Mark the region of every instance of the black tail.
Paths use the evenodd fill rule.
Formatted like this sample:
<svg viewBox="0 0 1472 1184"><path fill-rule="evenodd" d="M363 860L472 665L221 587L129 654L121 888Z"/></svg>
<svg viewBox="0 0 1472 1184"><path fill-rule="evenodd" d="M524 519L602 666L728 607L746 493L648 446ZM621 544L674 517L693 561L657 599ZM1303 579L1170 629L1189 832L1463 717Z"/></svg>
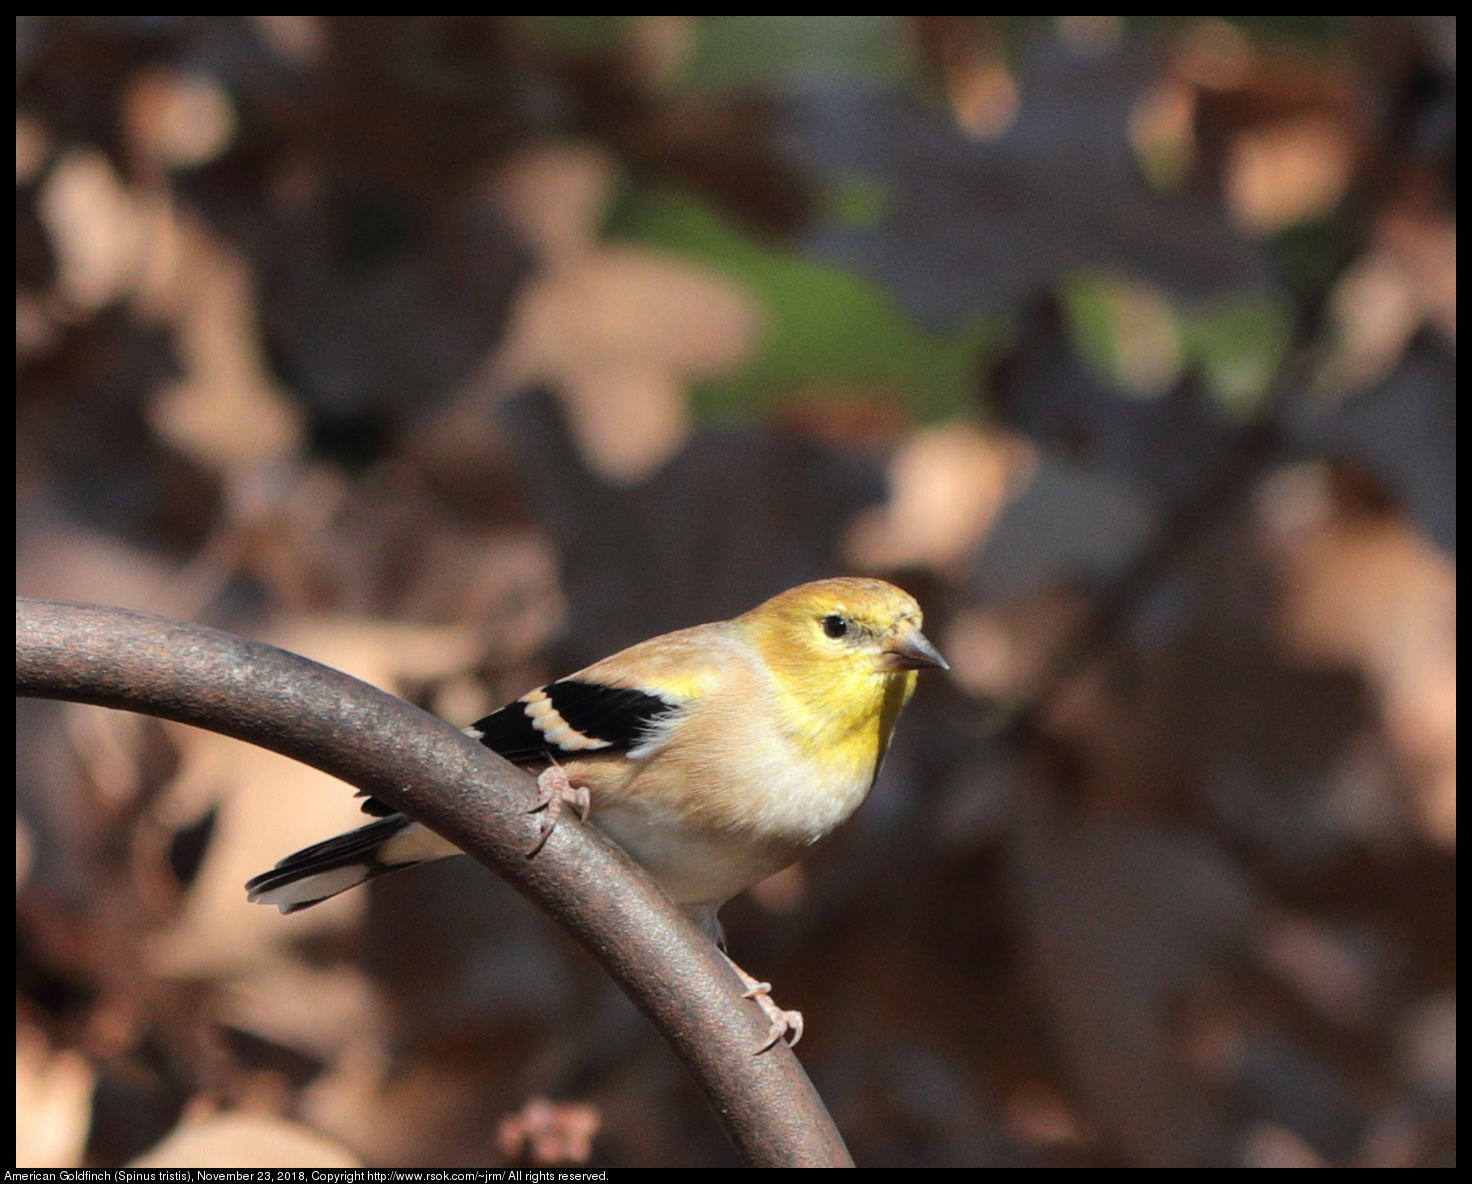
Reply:
<svg viewBox="0 0 1472 1184"><path fill-rule="evenodd" d="M409 867L442 853L403 850L423 845L392 840L412 838L411 830L429 834L407 817L396 812L357 829L297 851L278 862L273 869L251 879L245 886L251 902L276 905L283 915L304 909L381 875Z"/></svg>

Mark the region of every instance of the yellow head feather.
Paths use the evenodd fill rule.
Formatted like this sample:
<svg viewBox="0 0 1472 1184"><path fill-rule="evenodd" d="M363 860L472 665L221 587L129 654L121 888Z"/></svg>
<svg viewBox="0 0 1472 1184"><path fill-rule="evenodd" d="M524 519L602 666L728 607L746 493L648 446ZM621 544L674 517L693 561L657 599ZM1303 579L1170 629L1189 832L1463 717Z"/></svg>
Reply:
<svg viewBox="0 0 1472 1184"><path fill-rule="evenodd" d="M947 665L921 633L922 612L911 595L884 581L861 578L835 578L802 585L775 596L734 621L760 653L775 682L776 703L790 735L811 753L827 753L846 762L870 762L876 770L890 739L897 716L914 689L916 668Z"/></svg>

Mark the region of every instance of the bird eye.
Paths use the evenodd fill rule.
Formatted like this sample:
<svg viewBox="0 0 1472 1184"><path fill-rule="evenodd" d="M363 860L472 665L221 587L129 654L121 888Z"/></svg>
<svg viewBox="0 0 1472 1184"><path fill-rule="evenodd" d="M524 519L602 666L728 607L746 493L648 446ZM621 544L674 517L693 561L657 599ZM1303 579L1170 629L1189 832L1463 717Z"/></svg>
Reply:
<svg viewBox="0 0 1472 1184"><path fill-rule="evenodd" d="M832 639L838 639L844 637L848 631L848 622L840 615L835 613L825 616L820 623L826 635Z"/></svg>

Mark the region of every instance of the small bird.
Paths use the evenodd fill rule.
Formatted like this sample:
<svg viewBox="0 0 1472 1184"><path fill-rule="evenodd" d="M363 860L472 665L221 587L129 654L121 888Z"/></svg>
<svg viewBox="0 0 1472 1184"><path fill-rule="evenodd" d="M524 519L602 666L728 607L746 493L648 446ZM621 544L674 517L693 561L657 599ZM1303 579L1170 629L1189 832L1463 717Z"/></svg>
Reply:
<svg viewBox="0 0 1472 1184"><path fill-rule="evenodd" d="M530 812L545 811L536 854L554 828L565 803L596 823L647 869L668 894L719 945L718 908L733 896L794 862L854 814L875 781L900 713L913 691L918 669L949 666L921 631L922 613L911 595L877 578L833 578L797 586L730 620L659 635L528 693L463 730L508 760L538 774L539 794ZM276 905L286 915L383 874L463 851L375 798L362 806L376 821L294 853L246 884L250 901ZM766 985L730 963L772 1025L762 1052L789 1031L801 1037L802 1015L776 1007Z"/></svg>

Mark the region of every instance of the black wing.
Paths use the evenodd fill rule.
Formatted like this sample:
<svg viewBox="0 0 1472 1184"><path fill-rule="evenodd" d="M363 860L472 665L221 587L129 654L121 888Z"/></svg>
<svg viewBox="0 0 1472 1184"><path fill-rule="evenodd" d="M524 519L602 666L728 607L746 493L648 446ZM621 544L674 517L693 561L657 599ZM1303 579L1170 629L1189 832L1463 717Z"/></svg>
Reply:
<svg viewBox="0 0 1472 1184"><path fill-rule="evenodd" d="M651 728L679 710L679 706L659 696L636 690L565 678L541 687L476 722L465 731L506 759L517 764L529 764L584 752L625 752L645 740ZM394 809L371 797L361 807L366 814L392 817ZM546 735L565 724L571 732L559 741L549 741ZM544 730L534 726L542 721Z"/></svg>
<svg viewBox="0 0 1472 1184"><path fill-rule="evenodd" d="M633 689L614 687L599 683L565 679L548 684L477 722L470 731L480 733L481 742L513 763L528 763L582 751L621 751L637 746L647 735L651 727L678 710L678 706L658 696ZM565 723L573 734L560 742L549 742L546 733L555 729ZM545 731L534 726L534 722L546 722ZM550 702L550 712L541 706Z"/></svg>

